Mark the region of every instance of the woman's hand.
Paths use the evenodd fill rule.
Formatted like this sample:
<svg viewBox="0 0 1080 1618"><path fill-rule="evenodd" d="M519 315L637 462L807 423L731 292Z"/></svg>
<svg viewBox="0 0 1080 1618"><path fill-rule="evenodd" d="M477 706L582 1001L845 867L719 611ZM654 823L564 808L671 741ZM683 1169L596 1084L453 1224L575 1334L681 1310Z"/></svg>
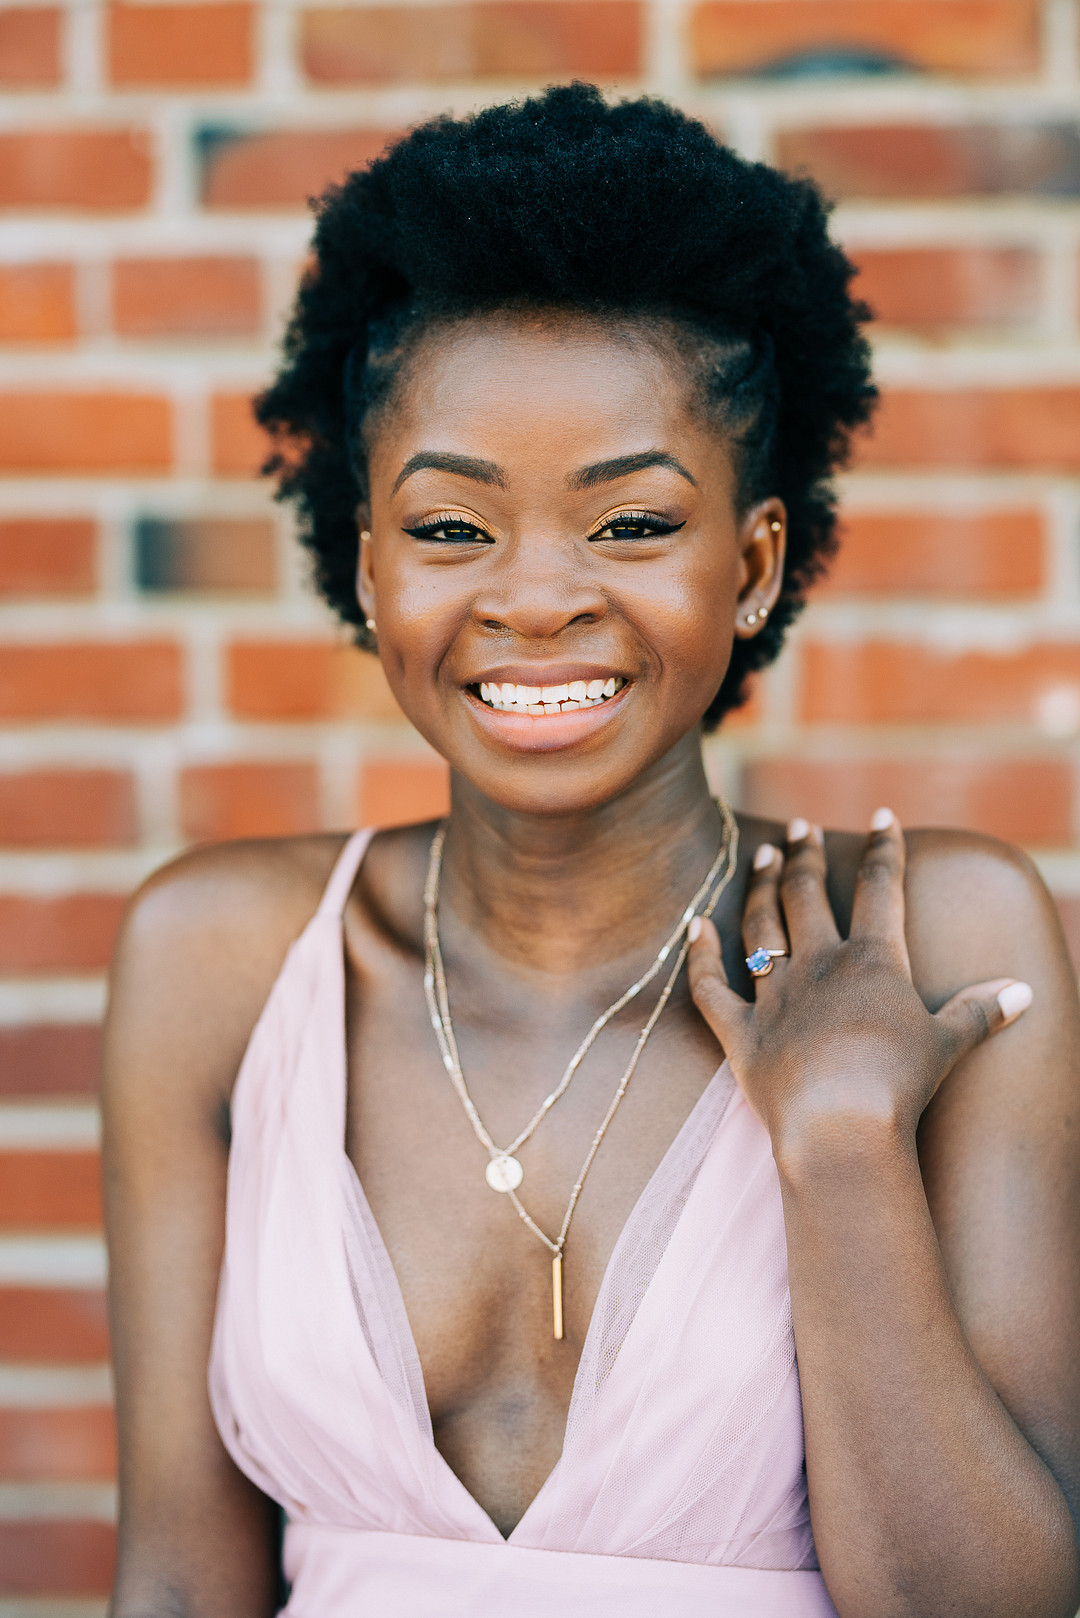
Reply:
<svg viewBox="0 0 1080 1618"><path fill-rule="evenodd" d="M770 1131L776 1155L835 1136L838 1126L849 1139L853 1124L882 1125L913 1137L920 1117L946 1075L973 1047L1020 1016L1033 999L1030 985L1007 978L978 983L959 991L932 1015L913 985L904 929L905 839L891 810L876 812L857 881L849 938L840 937L826 894L823 835L801 819L790 822L786 854L764 843L756 851L743 920L743 941L748 955L757 948L791 951L755 982L755 1000L747 1002L728 985L713 924L692 922L689 979L694 1001L722 1045L747 1099Z"/></svg>

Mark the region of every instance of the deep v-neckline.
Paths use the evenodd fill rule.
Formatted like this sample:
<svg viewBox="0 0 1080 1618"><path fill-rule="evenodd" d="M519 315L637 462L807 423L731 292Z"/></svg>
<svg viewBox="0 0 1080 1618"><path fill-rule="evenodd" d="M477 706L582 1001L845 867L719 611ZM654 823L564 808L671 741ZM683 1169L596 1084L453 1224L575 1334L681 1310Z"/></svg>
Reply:
<svg viewBox="0 0 1080 1618"><path fill-rule="evenodd" d="M687 1135L692 1133L722 1084L730 1097L736 1086L727 1058L712 1075L653 1170L634 1203L612 1247L603 1272L575 1373L558 1458L509 1535L504 1536L488 1513L449 1464L435 1443L422 1363L391 1254L372 1211L362 1181L347 1148L348 1084L347 987L344 910L370 843L370 836L364 845L336 921L340 948L336 951L340 981L340 1017L337 1073L341 1126L340 1151L366 1226L364 1236L375 1244L385 1274L392 1283L388 1302L395 1316L388 1322L417 1385L423 1390L426 1424L417 1417L418 1436L452 1487L500 1541L511 1545L541 1507L542 1500L551 1490L565 1460L567 1433L582 1395L581 1368L588 1360L592 1341L599 1327L622 1253L633 1234L643 1208ZM649 1278L646 1295L659 1265L659 1260ZM678 1227L678 1218L669 1235L669 1245ZM718 1124L726 1114L726 1107L718 1114Z"/></svg>

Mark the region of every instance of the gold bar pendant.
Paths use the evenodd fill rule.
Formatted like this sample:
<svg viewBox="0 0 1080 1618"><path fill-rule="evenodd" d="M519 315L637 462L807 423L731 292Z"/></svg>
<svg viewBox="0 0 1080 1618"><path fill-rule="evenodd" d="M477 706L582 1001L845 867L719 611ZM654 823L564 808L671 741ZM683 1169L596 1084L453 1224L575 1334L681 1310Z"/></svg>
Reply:
<svg viewBox="0 0 1080 1618"><path fill-rule="evenodd" d="M560 1252L552 1259L552 1282L554 1338L558 1341L563 1339L563 1299L562 1276L562 1256Z"/></svg>

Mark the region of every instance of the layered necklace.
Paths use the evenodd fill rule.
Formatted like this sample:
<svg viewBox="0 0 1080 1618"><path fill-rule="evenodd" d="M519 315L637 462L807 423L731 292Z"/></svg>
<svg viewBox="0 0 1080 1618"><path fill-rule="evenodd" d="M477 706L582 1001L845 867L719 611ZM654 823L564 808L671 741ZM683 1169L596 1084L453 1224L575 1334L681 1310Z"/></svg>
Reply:
<svg viewBox="0 0 1080 1618"><path fill-rule="evenodd" d="M717 799L723 826L719 851L711 867L649 968L597 1018L566 1066L561 1079L517 1136L506 1147L499 1148L484 1124L469 1093L462 1069L452 1022L437 919L442 857L447 827L443 821L433 837L424 894L425 993L433 1028L445 1067L476 1136L488 1155L485 1176L490 1189L507 1195L522 1221L552 1254L552 1295L554 1339L563 1339L563 1255L570 1224L587 1175L630 1082L647 1041L669 999L688 952L687 928L695 915L710 917L735 871L738 858L738 826L728 805ZM525 1173L517 1153L568 1088L583 1059L604 1027L659 974L674 951L676 958L653 1009L640 1032L629 1061L585 1157L571 1194L558 1234L552 1238L531 1218L517 1194Z"/></svg>

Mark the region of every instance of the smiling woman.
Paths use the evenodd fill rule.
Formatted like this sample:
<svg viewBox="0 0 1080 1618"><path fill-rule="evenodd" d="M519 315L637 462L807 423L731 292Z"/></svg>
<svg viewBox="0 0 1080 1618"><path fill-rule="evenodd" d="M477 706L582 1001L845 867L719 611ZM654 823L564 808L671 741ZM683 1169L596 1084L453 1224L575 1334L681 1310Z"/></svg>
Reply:
<svg viewBox="0 0 1080 1618"><path fill-rule="evenodd" d="M874 398L846 264L811 186L736 158L699 125L655 101L610 106L577 85L530 102L424 126L324 200L280 375L258 406L325 595L381 662L402 709L451 766L452 812L440 825L202 848L156 874L134 902L117 955L106 1052L106 1159L123 1507L114 1618L362 1618L551 1618L830 1618L1072 1618L1080 1592L1074 1518L1080 1490L1080 1005L1052 906L1023 855L969 834L903 833L885 808L862 838L741 817L709 796L699 743L774 656L833 543L832 474Z"/></svg>

